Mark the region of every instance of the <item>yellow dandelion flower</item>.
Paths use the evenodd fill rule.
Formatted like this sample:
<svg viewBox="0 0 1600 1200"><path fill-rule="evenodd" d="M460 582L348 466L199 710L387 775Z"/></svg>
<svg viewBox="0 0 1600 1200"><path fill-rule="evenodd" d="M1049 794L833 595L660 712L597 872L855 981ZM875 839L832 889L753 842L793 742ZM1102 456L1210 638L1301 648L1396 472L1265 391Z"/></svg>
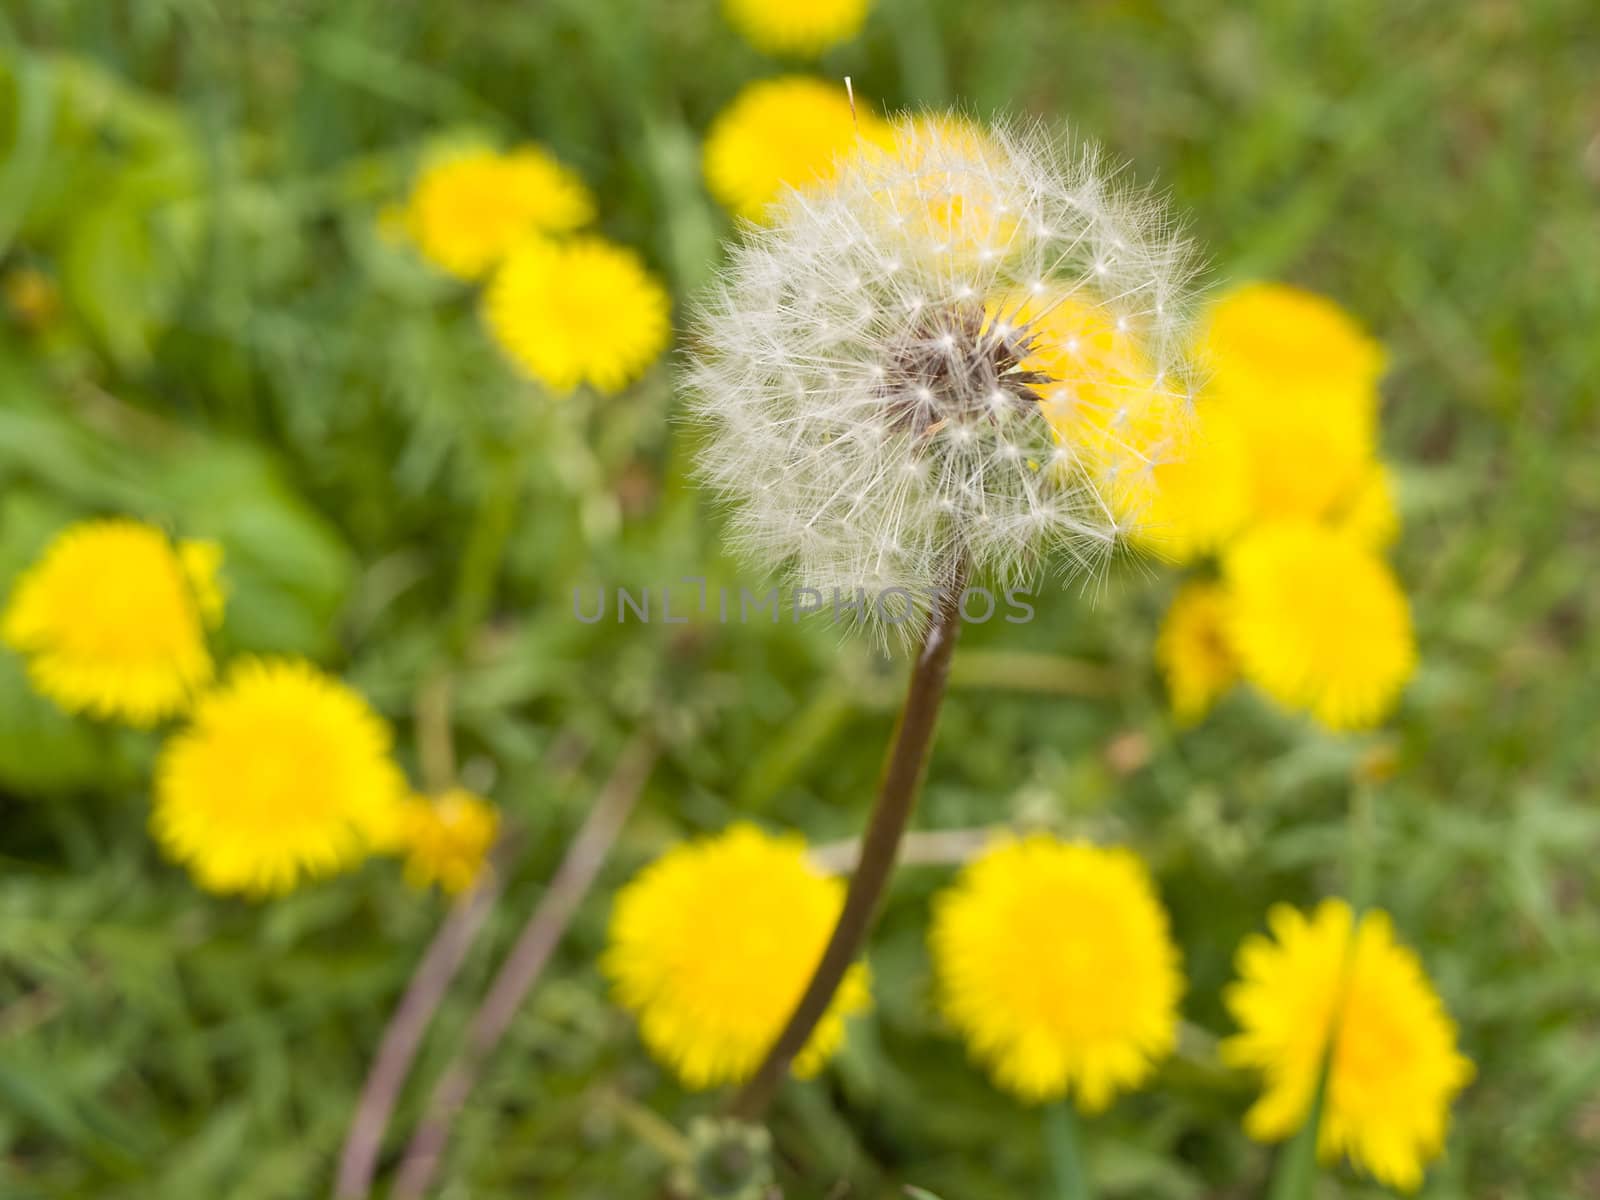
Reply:
<svg viewBox="0 0 1600 1200"><path fill-rule="evenodd" d="M167 741L157 765L152 831L165 853L188 868L199 884L208 890L259 895L289 891L303 879L330 875L358 864L396 823L395 808L404 794L403 779L389 757L391 734L386 724L355 690L303 661L244 659L235 664L225 682L196 702L190 725Z"/></svg>
<svg viewBox="0 0 1600 1200"><path fill-rule="evenodd" d="M456 895L471 888L481 875L500 826L498 810L485 800L461 788L452 788L436 798L414 796L405 801L399 810L393 837L394 849L406 854L405 877L411 885L422 890L436 883L448 894Z"/></svg>
<svg viewBox="0 0 1600 1200"><path fill-rule="evenodd" d="M621 890L616 899L603 966L619 1003L637 1016L644 1045L690 1088L700 1089L747 1079L776 1039L821 956L843 904L844 886L807 861L804 842L796 836L773 836L745 823L716 836L695 840L669 851ZM865 964L854 964L794 1068L801 1077L815 1074L843 1043L845 1019L869 1007L869 978Z"/></svg>
<svg viewBox="0 0 1600 1200"><path fill-rule="evenodd" d="M854 37L861 31L871 0L724 0L724 11L730 23L753 47L767 54L815 57L831 47Z"/></svg>
<svg viewBox="0 0 1600 1200"><path fill-rule="evenodd" d="M1229 412L1214 404L1192 406L1189 397L1158 379L1141 352L1140 333L1085 296L1050 295L1008 299L990 307L991 318L1030 328L1031 349L1020 365L1048 380L1036 386L1042 413L1062 447L1073 447L1075 458L1068 469L1084 470L1096 480L1113 515L1142 547L1172 561L1186 561L1217 546L1243 524L1249 504L1243 469L1243 446Z"/></svg>
<svg viewBox="0 0 1600 1200"><path fill-rule="evenodd" d="M1375 552L1337 531L1305 523L1287 523L1254 530L1232 546L1224 558L1224 575L1231 595L1228 636L1244 677L1285 707L1306 711L1331 730L1371 727L1387 715L1416 667L1416 651L1408 602L1392 571Z"/></svg>
<svg viewBox="0 0 1600 1200"><path fill-rule="evenodd" d="M964 869L956 884L936 899L930 941L941 1009L1001 1087L1032 1103L1071 1095L1085 1111L1100 1111L1119 1093L1139 1086L1174 1046L1183 978L1165 912L1143 863L1126 849L1105 849L1039 834L1000 841Z"/></svg>
<svg viewBox="0 0 1600 1200"><path fill-rule="evenodd" d="M758 222L786 188L802 188L830 177L838 160L864 142L891 145L889 126L866 109L858 95L854 114L842 85L800 75L755 81L744 88L714 120L704 144L703 167L708 188L716 199L737 216Z"/></svg>
<svg viewBox="0 0 1600 1200"><path fill-rule="evenodd" d="M1114 317L1090 298L1050 293L1039 297L1012 297L990 306L990 322L1001 321L1032 334L1029 352L1019 365L1022 370L1040 373L1046 381L1036 385L1042 413L1063 444L1076 447L1087 457L1086 467L1103 474L1136 454L1142 431L1129 429L1132 419L1145 416L1152 408L1157 385L1137 341L1128 330L1117 327Z"/></svg>
<svg viewBox="0 0 1600 1200"><path fill-rule="evenodd" d="M25 657L33 687L65 709L146 727L183 710L212 677L213 663L204 632L220 620L222 603L215 579L221 551L211 543L173 543L161 529L127 518L82 521L59 534L36 563L20 576L0 621L0 639Z"/></svg>
<svg viewBox="0 0 1600 1200"><path fill-rule="evenodd" d="M221 574L224 551L218 542L202 539L189 539L177 543L178 557L201 617L207 627L215 628L221 625L225 607L226 591Z"/></svg>
<svg viewBox="0 0 1600 1200"><path fill-rule="evenodd" d="M1263 388L1287 388L1364 399L1369 408L1375 404L1375 389L1386 365L1383 349L1348 313L1326 297L1282 283L1258 282L1237 286L1219 298L1208 314L1201 339L1218 367L1238 376L1252 376Z"/></svg>
<svg viewBox="0 0 1600 1200"><path fill-rule="evenodd" d="M446 150L425 166L415 184L406 211L406 226L421 255L440 269L463 280L479 279L533 233L566 233L588 223L594 216L594 201L580 177L536 146L523 146L506 153L475 145Z"/></svg>
<svg viewBox="0 0 1600 1200"><path fill-rule="evenodd" d="M1228 408L1246 445L1251 513L1253 520L1322 519L1349 502L1366 479L1375 449L1378 396L1376 384L1385 364L1382 349L1330 300L1285 285L1260 283L1240 287L1219 300L1208 313L1199 339L1212 373L1206 388L1218 404Z"/></svg>
<svg viewBox="0 0 1600 1200"><path fill-rule="evenodd" d="M1473 1065L1456 1050L1456 1031L1415 954L1396 942L1389 917L1380 911L1367 912L1358 922L1344 900L1327 900L1309 917L1292 908L1278 905L1268 916L1272 937L1253 935L1239 948L1239 980L1226 992L1226 1002L1243 1032L1223 1043L1224 1058L1232 1064L1261 1071L1265 1092L1246 1116L1246 1131L1262 1141L1292 1137L1308 1118L1325 1059L1328 1072L1324 1112L1318 1136L1320 1157L1329 1162L1343 1155L1382 1182L1409 1192L1421 1185L1425 1165L1442 1150L1452 1099L1472 1079Z"/></svg>
<svg viewBox="0 0 1600 1200"><path fill-rule="evenodd" d="M1248 451L1236 421L1228 410L1203 398L1189 411L1185 402L1155 391L1141 414L1125 425L1129 439L1112 465L1121 469L1122 488L1112 490L1113 500L1120 496L1122 513L1134 521L1133 540L1142 548L1172 563L1186 563L1219 549L1247 523L1250 506Z"/></svg>
<svg viewBox="0 0 1600 1200"><path fill-rule="evenodd" d="M514 365L555 393L566 393L585 384L606 395L619 391L638 376L663 352L670 337L670 297L634 252L595 237L582 237L560 243L532 238L513 251L493 277L484 300L484 318L491 335Z"/></svg>
<svg viewBox="0 0 1600 1200"><path fill-rule="evenodd" d="M1161 627L1155 650L1157 663L1165 680L1173 709L1180 722L1187 724L1198 720L1238 681L1238 665L1228 641L1228 594L1224 587L1212 582L1192 582L1184 586L1174 598Z"/></svg>
<svg viewBox="0 0 1600 1200"><path fill-rule="evenodd" d="M1343 508L1334 515L1333 526L1363 544L1376 549L1383 549L1393 544L1399 535L1400 521L1391 472L1381 464L1374 463Z"/></svg>

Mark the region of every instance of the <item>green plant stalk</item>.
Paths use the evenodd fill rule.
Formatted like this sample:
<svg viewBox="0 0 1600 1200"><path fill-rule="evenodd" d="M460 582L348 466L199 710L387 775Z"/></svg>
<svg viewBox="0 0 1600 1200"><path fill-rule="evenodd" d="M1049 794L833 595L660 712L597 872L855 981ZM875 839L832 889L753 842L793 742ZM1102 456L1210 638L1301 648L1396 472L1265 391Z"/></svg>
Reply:
<svg viewBox="0 0 1600 1200"><path fill-rule="evenodd" d="M1077 1116L1070 1100L1064 1099L1046 1107L1043 1116L1043 1133L1054 1182L1054 1193L1058 1200L1091 1200L1093 1194L1082 1155Z"/></svg>
<svg viewBox="0 0 1600 1200"><path fill-rule="evenodd" d="M474 517L463 553L452 604L449 628L449 652L457 661L464 656L474 633L490 612L496 583L510 538L523 481L520 460L516 454L508 454L496 467L487 492Z"/></svg>
<svg viewBox="0 0 1600 1200"><path fill-rule="evenodd" d="M1328 1065L1325 1061L1307 1120L1296 1135L1279 1156L1268 1194L1268 1200L1312 1200L1318 1171L1317 1153L1328 1080Z"/></svg>
<svg viewBox="0 0 1600 1200"><path fill-rule="evenodd" d="M801 1053L874 925L903 838L919 794L961 624L959 607L967 576L965 562L958 562L918 651L857 862L838 921L814 973L778 1039L731 1104L730 1115L743 1121L758 1122L772 1101L794 1058Z"/></svg>

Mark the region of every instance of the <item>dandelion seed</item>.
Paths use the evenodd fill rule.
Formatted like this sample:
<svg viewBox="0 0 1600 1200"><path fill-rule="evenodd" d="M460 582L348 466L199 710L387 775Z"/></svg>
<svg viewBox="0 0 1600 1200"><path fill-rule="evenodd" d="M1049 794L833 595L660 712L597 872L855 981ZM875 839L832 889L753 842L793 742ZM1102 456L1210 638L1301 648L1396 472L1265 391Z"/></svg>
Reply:
<svg viewBox="0 0 1600 1200"><path fill-rule="evenodd" d="M923 117L895 122L893 147L867 146L840 160L832 176L777 202L763 227L749 230L699 318L698 352L689 379L694 411L710 433L701 460L704 477L733 503L733 531L752 557L810 587L832 579L871 591L893 585L923 596L946 582L958 557L1007 586L1025 586L1048 558L1072 564L1100 561L1119 530L1135 526L1150 497L1114 480L1125 459L1169 458L1190 415L1179 391L1154 386L1155 374L1183 384L1189 371L1176 336L1146 337L1131 318L1151 293L1180 296L1188 276L1186 246L1149 196L1117 190L1094 149L1063 149L1044 132L985 131L957 118ZM869 324L839 322L844 294L869 295L878 316ZM1113 262L1095 252L1114 238L1126 248ZM915 637L926 611L897 630ZM1126 437L1110 430L1116 413L1125 413ZM1062 349L1074 339L1084 343L1075 358ZM1072 194L1094 196L1094 203L1068 204ZM1115 340L1090 353L1089 338ZM921 464L913 486L905 461ZM1043 474L1028 461L1060 464ZM1068 420L1065 399L1082 412Z"/></svg>
<svg viewBox="0 0 1600 1200"><path fill-rule="evenodd" d="M79 522L58 535L38 562L21 574L0 619L0 640L25 657L32 686L66 710L147 727L182 711L212 678L213 664L205 632L220 623L224 598L217 580L221 548L210 542L172 542L161 529L126 518Z"/></svg>
<svg viewBox="0 0 1600 1200"><path fill-rule="evenodd" d="M1421 1186L1424 1166L1442 1150L1452 1099L1473 1077L1473 1064L1457 1052L1455 1029L1415 954L1396 942L1388 915L1376 909L1356 918L1347 902L1327 899L1309 916L1284 904L1269 913L1270 937L1253 935L1239 948L1239 978L1224 998L1243 1032L1222 1044L1228 1063L1261 1071L1266 1091L1246 1117L1246 1131L1262 1141L1292 1137L1308 1119L1325 1058L1329 1066L1318 1153L1327 1162L1346 1154L1353 1163L1388 1185L1410 1192Z"/></svg>

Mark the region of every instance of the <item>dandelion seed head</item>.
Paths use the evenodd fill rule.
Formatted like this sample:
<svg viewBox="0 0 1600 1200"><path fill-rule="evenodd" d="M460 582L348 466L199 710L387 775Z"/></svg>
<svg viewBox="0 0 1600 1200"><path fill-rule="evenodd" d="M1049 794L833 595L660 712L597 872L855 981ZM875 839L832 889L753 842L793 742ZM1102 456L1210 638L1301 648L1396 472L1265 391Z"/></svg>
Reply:
<svg viewBox="0 0 1600 1200"><path fill-rule="evenodd" d="M1148 466L1186 417L1177 396L1190 373L1180 329L1191 273L1189 248L1158 201L1131 187L1094 147L1064 142L1044 128L983 130L956 116L921 116L895 121L892 147L864 139L818 184L785 194L745 236L698 315L697 350L687 379L695 416L707 433L700 460L703 477L732 504L734 532L751 558L809 588L836 579L852 589L890 578L921 593L946 583L958 558L1007 587L1035 576L1046 555L1077 565L1103 561L1106 546L1137 524L1160 472L1127 470L1129 461ZM1168 316L1158 331L1147 318L1158 295Z"/></svg>

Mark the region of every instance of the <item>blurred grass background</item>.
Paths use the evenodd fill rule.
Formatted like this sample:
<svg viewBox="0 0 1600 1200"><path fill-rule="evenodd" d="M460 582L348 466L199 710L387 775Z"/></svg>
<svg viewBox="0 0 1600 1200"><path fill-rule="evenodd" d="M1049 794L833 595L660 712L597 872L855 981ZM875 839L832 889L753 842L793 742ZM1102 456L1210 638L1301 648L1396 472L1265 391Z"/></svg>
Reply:
<svg viewBox="0 0 1600 1200"><path fill-rule="evenodd" d="M605 233L638 247L684 300L709 276L730 226L702 190L697 140L742 82L786 69L744 47L708 1L9 0L0 16L0 246L8 277L39 271L60 294L42 310L12 289L0 340L0 581L73 515L114 508L223 540L229 558L229 648L305 652L348 674L396 721L415 778L418 696L445 681L461 770L527 832L526 849L397 1114L406 1128L475 998L625 739L644 722L659 722L668 752L606 878L611 887L675 837L747 816L835 839L858 827L892 720L897 668L821 629L576 623L573 586L743 580L720 553L715 518L686 481L666 362L621 399L553 404L514 381L478 330L471 298L382 245L375 213L400 194L424 140L459 127L546 143L597 190ZM1042 599L1033 625L973 628L919 819L929 829L1032 819L1132 842L1155 866L1187 957L1191 1029L1158 1083L1089 1126L1089 1155L1107 1196L1180 1198L1260 1196L1270 1158L1237 1130L1252 1084L1210 1064L1233 947L1274 902L1349 891L1361 870L1438 982L1479 1070L1425 1196L1542 1200L1600 1192L1600 765L1592 732L1600 710L1600 420L1600 25L1591 0L1089 3L880 0L864 33L818 67L879 107L945 105L1067 119L1176 193L1222 278L1279 277L1334 295L1390 347L1384 442L1399 471L1406 530L1398 558L1418 619L1423 668L1388 734L1333 741L1237 695L1197 731L1174 730L1150 662L1154 629L1172 579L1139 571ZM14 659L0 659L0 1196L278 1199L322 1195L371 1050L443 903L406 890L388 863L261 907L204 897L144 836L151 740L67 720L26 691ZM890 1196L911 1181L952 1200L1039 1193L1037 1119L989 1090L931 1014L922 932L939 869L907 870L872 949L880 1006L827 1078L790 1088L775 1122L789 1196ZM645 1059L594 970L608 906L596 895L457 1126L445 1196L650 1196L664 1164L629 1128L642 1108L681 1123L715 1099L686 1096ZM1336 1172L1322 1196L1377 1194Z"/></svg>

